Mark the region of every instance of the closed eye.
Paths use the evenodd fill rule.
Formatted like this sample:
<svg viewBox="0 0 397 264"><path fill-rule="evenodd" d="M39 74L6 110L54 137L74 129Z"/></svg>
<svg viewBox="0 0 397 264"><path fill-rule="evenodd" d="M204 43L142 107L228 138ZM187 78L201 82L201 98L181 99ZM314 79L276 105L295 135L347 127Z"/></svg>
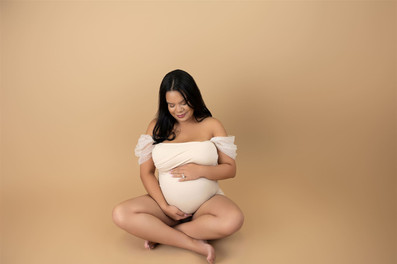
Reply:
<svg viewBox="0 0 397 264"><path fill-rule="evenodd" d="M181 105L187 105L187 102L184 100L179 103ZM175 104L169 103L166 104L170 105L168 106L172 108L175 107Z"/></svg>

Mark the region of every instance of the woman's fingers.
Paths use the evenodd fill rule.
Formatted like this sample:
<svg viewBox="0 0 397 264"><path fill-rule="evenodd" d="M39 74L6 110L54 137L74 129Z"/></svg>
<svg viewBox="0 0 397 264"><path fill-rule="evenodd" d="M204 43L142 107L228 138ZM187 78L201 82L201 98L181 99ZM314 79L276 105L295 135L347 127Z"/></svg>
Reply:
<svg viewBox="0 0 397 264"><path fill-rule="evenodd" d="M191 214L188 214L182 213L182 215L180 215L181 217L186 218L191 216Z"/></svg>
<svg viewBox="0 0 397 264"><path fill-rule="evenodd" d="M183 165L179 167L175 167L175 168L171 170L171 174L181 175L185 172L185 168L183 167L186 165Z"/></svg>
<svg viewBox="0 0 397 264"><path fill-rule="evenodd" d="M189 180L187 176L184 174L180 175L174 175L171 177L175 178L179 178L179 182L188 181Z"/></svg>
<svg viewBox="0 0 397 264"><path fill-rule="evenodd" d="M179 220L184 219L191 216L191 214L187 214L182 211L176 207L174 206L169 206L169 211L168 209L169 215L169 216L175 220Z"/></svg>
<svg viewBox="0 0 397 264"><path fill-rule="evenodd" d="M191 214L187 214L183 213L182 212L181 219L183 219L187 218L191 216Z"/></svg>
<svg viewBox="0 0 397 264"><path fill-rule="evenodd" d="M171 171L172 177L175 178L180 178L179 182L180 181L187 181L188 179L188 178L184 172L182 171L177 172L173 171Z"/></svg>
<svg viewBox="0 0 397 264"><path fill-rule="evenodd" d="M173 169L172 171L171 169L171 174L176 175L182 175L183 174L183 170L177 169Z"/></svg>
<svg viewBox="0 0 397 264"><path fill-rule="evenodd" d="M193 164L187 164L179 167L177 167L171 170L170 173L171 174L173 178L179 178L180 183L181 182L186 181L191 181L200 178L200 172L194 170L197 169L201 169L198 167L194 167L197 165Z"/></svg>
<svg viewBox="0 0 397 264"><path fill-rule="evenodd" d="M179 219L184 219L191 216L191 214L187 214L178 209L177 215L181 218Z"/></svg>

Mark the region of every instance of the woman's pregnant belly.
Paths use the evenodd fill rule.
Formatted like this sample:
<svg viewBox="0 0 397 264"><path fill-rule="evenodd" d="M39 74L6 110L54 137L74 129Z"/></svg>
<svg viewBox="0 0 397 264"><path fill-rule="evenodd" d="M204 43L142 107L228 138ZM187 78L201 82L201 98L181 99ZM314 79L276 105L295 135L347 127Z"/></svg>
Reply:
<svg viewBox="0 0 397 264"><path fill-rule="evenodd" d="M206 201L213 196L218 192L219 188L217 181L210 180L205 178L200 178L195 180L189 181L184 181L180 182L178 178L173 178L170 173L159 173L159 181L160 187L165 198L168 204L173 205L180 209L182 211L188 214L193 213Z"/></svg>

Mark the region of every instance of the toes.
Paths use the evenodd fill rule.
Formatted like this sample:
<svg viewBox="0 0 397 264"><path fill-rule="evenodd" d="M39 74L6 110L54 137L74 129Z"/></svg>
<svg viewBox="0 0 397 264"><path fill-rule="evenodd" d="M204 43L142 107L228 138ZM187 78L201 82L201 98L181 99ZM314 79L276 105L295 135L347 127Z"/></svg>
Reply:
<svg viewBox="0 0 397 264"><path fill-rule="evenodd" d="M149 241L145 241L144 246L146 249L150 249Z"/></svg>
<svg viewBox="0 0 397 264"><path fill-rule="evenodd" d="M157 243L149 241L146 240L144 244L144 246L145 248L151 250L149 249L154 249L156 247Z"/></svg>

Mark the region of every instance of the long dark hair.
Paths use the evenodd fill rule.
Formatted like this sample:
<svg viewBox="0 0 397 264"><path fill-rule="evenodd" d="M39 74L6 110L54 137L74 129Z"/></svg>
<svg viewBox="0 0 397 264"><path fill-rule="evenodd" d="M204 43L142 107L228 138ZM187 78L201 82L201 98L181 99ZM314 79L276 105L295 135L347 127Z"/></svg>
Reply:
<svg viewBox="0 0 397 264"><path fill-rule="evenodd" d="M166 140L172 141L177 136L173 130L176 121L174 117L169 113L168 106L166 99L166 93L170 91L176 91L180 92L186 102L193 110L193 115L196 121L200 122L206 118L212 116L211 112L207 108L202 98L199 88L191 75L185 71L177 69L166 74L161 83L159 93L159 102L157 114L157 121L153 130L153 136L154 144L160 143Z"/></svg>

